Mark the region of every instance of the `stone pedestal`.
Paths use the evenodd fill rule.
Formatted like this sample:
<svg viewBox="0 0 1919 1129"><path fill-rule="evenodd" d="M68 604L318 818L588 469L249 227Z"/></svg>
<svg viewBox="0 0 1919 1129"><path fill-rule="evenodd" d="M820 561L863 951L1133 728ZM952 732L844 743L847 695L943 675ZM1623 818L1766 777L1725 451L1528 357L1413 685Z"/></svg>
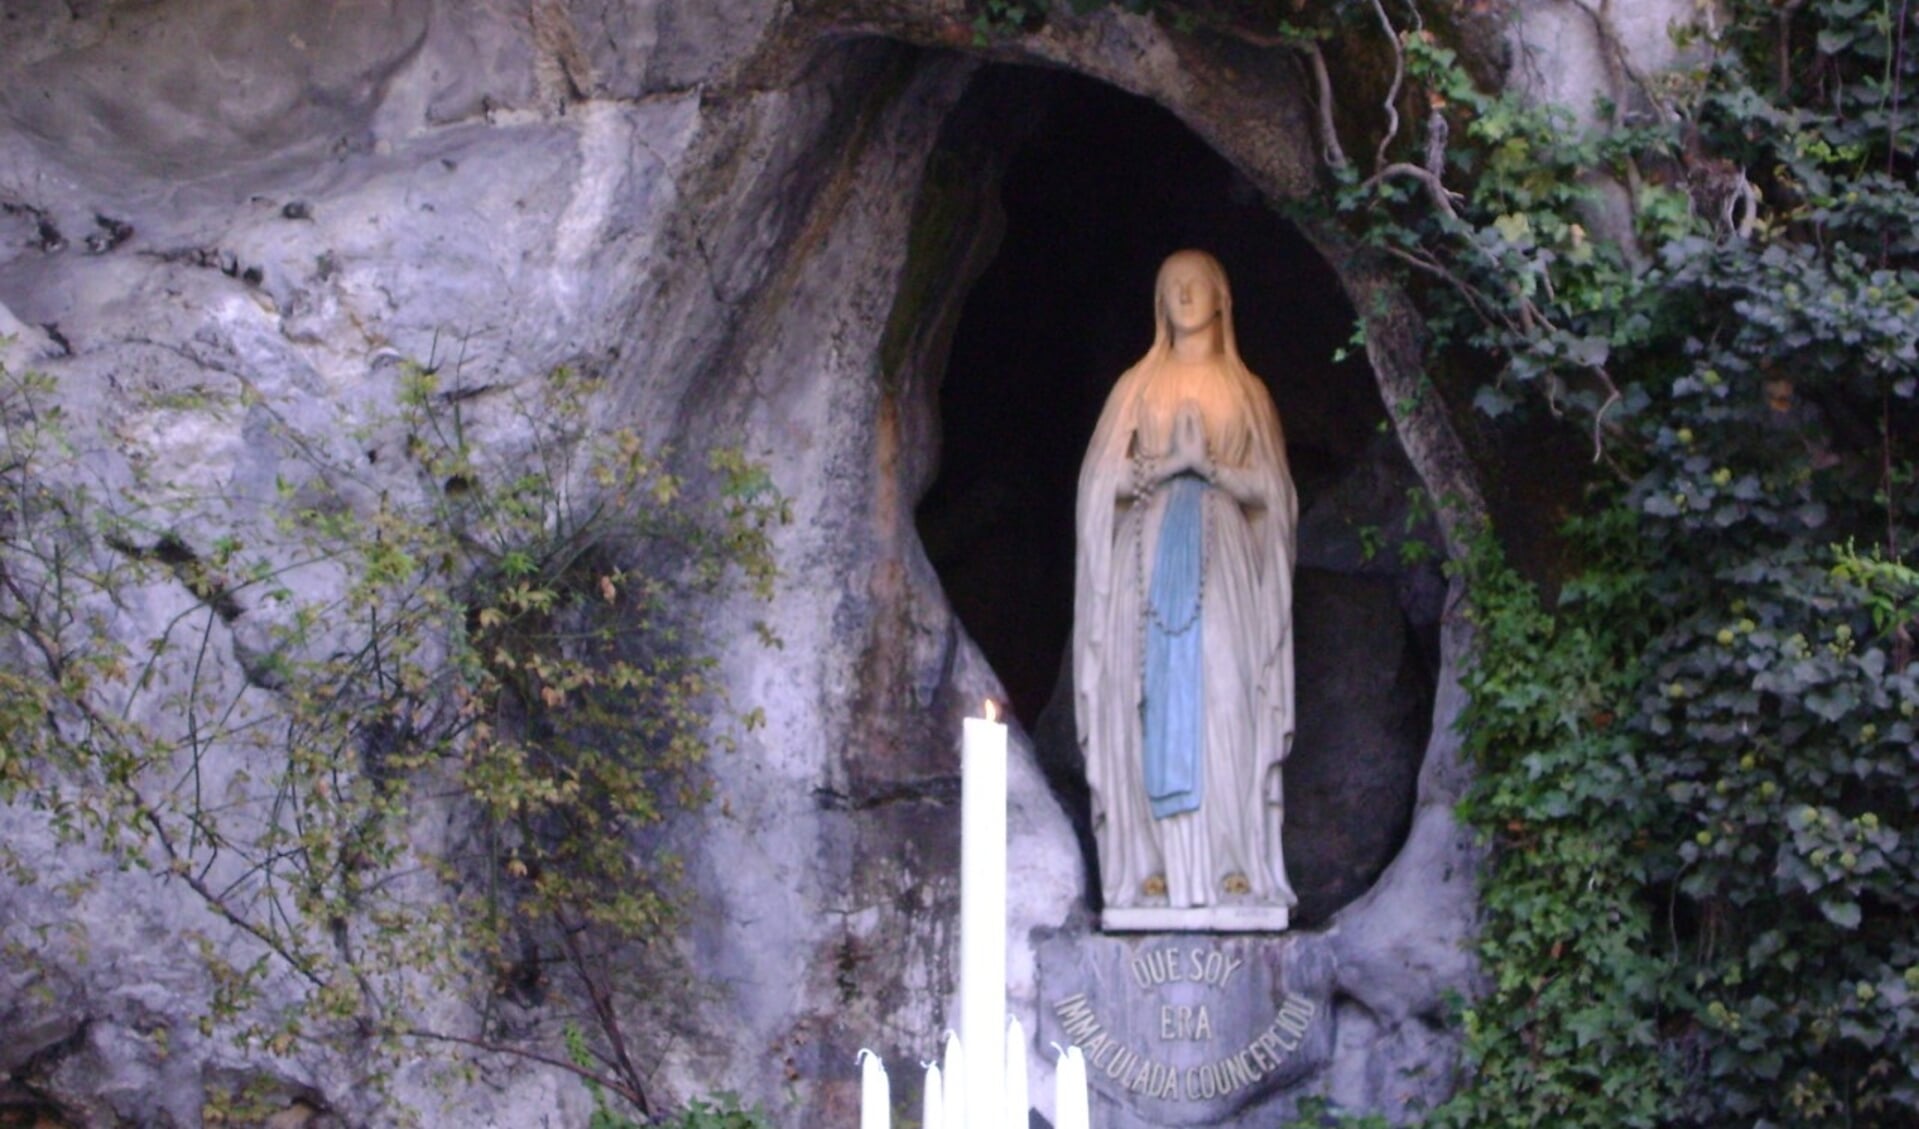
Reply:
<svg viewBox="0 0 1919 1129"><path fill-rule="evenodd" d="M1038 953L1040 1009L1039 1042L1077 1043L1085 1054L1096 1107L1094 1123L1113 1126L1234 1125L1239 1114L1324 1069L1332 1059L1334 955L1321 935L1229 936L1193 932L1130 936L1062 932L1040 942Z"/></svg>
<svg viewBox="0 0 1919 1129"><path fill-rule="evenodd" d="M1236 906L1228 905L1191 908L1149 907L1120 907L1106 909L1101 916L1101 928L1109 932L1277 933L1285 931L1289 923L1289 911L1283 906Z"/></svg>

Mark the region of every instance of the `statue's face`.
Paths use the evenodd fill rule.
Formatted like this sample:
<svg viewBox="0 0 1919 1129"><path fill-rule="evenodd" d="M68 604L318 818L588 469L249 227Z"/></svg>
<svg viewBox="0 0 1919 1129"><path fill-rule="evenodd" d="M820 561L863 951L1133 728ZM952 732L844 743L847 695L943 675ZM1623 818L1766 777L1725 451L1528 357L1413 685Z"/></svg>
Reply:
<svg viewBox="0 0 1919 1129"><path fill-rule="evenodd" d="M1173 329L1180 333L1191 333L1206 328L1219 316L1221 296L1211 274L1200 260L1175 260L1168 266L1164 279L1163 301Z"/></svg>

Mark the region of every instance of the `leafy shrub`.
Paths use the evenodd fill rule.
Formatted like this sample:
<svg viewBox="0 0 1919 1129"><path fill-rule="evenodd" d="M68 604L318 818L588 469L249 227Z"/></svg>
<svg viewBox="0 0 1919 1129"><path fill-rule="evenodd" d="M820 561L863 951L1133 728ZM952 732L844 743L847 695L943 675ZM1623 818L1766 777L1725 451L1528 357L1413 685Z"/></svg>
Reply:
<svg viewBox="0 0 1919 1129"><path fill-rule="evenodd" d="M1443 48L1416 33L1403 36L1407 69L1442 121L1460 106L1444 175L1464 189L1440 202L1418 176L1357 182L1341 196L1347 216L1378 246L1410 266L1445 347L1496 359L1501 376L1478 390L1479 406L1495 414L1539 403L1587 428L1601 472L1569 540L1576 560L1550 604L1485 545L1467 567L1481 647L1464 734L1482 772L1462 810L1493 846L1481 950L1495 987L1465 1013L1479 1077L1439 1118L1454 1125L1906 1125L1919 1118L1919 948L1909 926L1919 905L1919 760L1915 760L1914 575L1903 555L1919 535L1911 437L1919 432L1919 246L1909 222L1916 137L1902 93L1919 71L1904 42L1912 14L1841 1L1791 10L1732 4L1733 25L1696 39L1697 68L1640 91L1652 113L1585 139L1560 116L1477 91ZM1583 226L1594 169L1636 186L1637 247L1598 246Z"/></svg>
<svg viewBox="0 0 1919 1129"><path fill-rule="evenodd" d="M512 1051L585 1074L646 1114L645 1069L620 1026L615 958L672 927L677 863L657 842L663 820L705 802L702 761L758 713L732 714L693 611L739 586L764 598L775 577L769 531L786 513L763 470L732 452L716 452L699 484L676 475L630 431L585 427L597 388L562 371L521 412L531 441L521 461L482 452L463 412L464 395L424 368L408 368L389 429L402 434L418 490L367 486L358 468L328 461L323 443L288 430L277 437L306 460L279 480L276 524L210 535L177 515L207 502L146 482L127 493L95 489L44 377L0 373L0 567L0 800L35 807L62 839L103 848L116 863L185 887L246 943L207 931L193 937L214 991L200 1026L277 1055L305 1042L398 1050L425 1040ZM500 1033L501 1008L545 1001L557 970L571 974L561 996L592 1016L583 1065ZM442 993L478 984L474 1023L453 1030L429 1020ZM157 592L179 593L157 630L133 612ZM2 861L23 882L47 862L6 849Z"/></svg>

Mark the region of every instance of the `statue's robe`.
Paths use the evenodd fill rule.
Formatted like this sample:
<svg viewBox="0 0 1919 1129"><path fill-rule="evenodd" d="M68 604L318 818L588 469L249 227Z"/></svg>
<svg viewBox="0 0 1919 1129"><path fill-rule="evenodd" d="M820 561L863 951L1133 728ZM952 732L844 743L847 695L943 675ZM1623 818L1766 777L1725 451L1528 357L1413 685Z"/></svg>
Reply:
<svg viewBox="0 0 1919 1129"><path fill-rule="evenodd" d="M1291 906L1296 900L1286 879L1281 850L1283 800L1279 767L1289 750L1294 727L1291 597L1297 506L1276 411L1265 387L1239 364L1227 333L1228 350L1213 367L1195 370L1169 363L1159 348L1123 376L1109 396L1081 471L1077 512L1078 545L1073 650L1076 717L1091 790L1105 904L1109 907L1239 904ZM1195 767L1194 804L1173 798L1156 818L1148 791L1144 723L1147 610L1174 483L1161 483L1141 500L1132 497L1137 455L1156 460L1169 454L1182 407L1201 413L1209 455L1252 501L1250 505L1211 483L1201 489L1199 521L1174 522L1199 536L1198 688L1161 681L1164 690L1198 698L1197 763L1153 763L1154 786L1163 792ZM1237 874L1247 883L1244 894L1227 894L1226 881ZM1179 617L1183 605L1174 591L1162 620ZM1164 898L1145 892L1153 876L1164 878ZM1191 678L1189 668L1170 677Z"/></svg>

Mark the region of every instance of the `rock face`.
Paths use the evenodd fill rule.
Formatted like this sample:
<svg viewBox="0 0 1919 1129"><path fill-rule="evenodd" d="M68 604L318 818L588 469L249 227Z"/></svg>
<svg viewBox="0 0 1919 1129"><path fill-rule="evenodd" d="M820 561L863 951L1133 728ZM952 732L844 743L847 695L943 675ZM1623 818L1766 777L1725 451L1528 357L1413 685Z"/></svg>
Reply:
<svg viewBox="0 0 1919 1129"><path fill-rule="evenodd" d="M643 958L622 1007L662 1097L735 1090L788 1126L850 1122L857 1102L856 1048L871 1045L891 1062L902 1108L917 1094L906 1070L956 1018L958 719L1001 686L953 614L915 531L913 508L937 472L944 354L965 292L992 252L991 191L957 189L944 227L927 227L928 157L984 57L1072 69L1166 105L1271 200L1305 197L1317 168L1310 99L1285 54L1191 36L1120 11L1056 15L1045 28L977 49L962 5L685 0L506 5L435 0L9 4L0 31L0 326L8 369L44 371L71 417L84 474L192 553L268 533L281 498L330 465L359 468L338 491L366 513L418 486L403 469L406 436L386 426L410 361L437 367L502 467L529 456L530 434L513 405L562 365L606 382L594 416L693 452L724 442L763 460L792 502L775 602L702 607L735 699L764 709L765 725L711 764L717 800L672 828L695 897L681 932ZM1469 640L1430 569L1370 567L1352 529L1406 527L1391 510L1410 484L1469 501L1476 494L1436 409L1403 392L1417 328L1367 268L1340 260L1340 282L1375 324L1367 346L1406 451L1380 450L1325 491L1326 517L1307 514L1301 631L1370 640L1385 679L1324 682L1308 711L1361 710L1376 738L1325 741L1296 767L1348 799L1344 814L1294 816L1287 849L1322 875L1296 937L1224 943L1265 975L1263 991L1315 999L1311 1054L1206 1114L1210 1124L1263 1125L1311 1094L1404 1120L1451 1088L1458 1038L1441 1024L1443 999L1471 989L1472 850L1450 813L1459 791L1457 669ZM199 1026L215 989L189 938L258 955L183 884L54 844L47 812L0 806L0 839L37 874L0 886L0 1102L32 1103L75 1124L201 1124L209 1094L249 1088L289 1123L391 1123L356 1054L293 1043L249 1050ZM1010 1002L1034 1032L1058 1020L1060 969L1130 968L1131 948L1088 932L1087 883L1070 790L1052 787L1023 734L1014 743ZM406 1058L391 1092L445 1124L584 1124L592 1100L566 1070L482 1054L483 1085ZM267 607L208 608L188 583L129 592L115 630L137 640L182 617L202 616L215 672L270 715L273 691L248 664ZM1034 1044L1034 1105L1051 1114L1051 1055ZM1099 1124L1156 1124L1108 1093ZM456 999L434 1013L443 1030L478 1037ZM209 750L208 772L239 773L244 751ZM756 619L784 640L778 651L753 642ZM269 973L268 997L300 986Z"/></svg>

